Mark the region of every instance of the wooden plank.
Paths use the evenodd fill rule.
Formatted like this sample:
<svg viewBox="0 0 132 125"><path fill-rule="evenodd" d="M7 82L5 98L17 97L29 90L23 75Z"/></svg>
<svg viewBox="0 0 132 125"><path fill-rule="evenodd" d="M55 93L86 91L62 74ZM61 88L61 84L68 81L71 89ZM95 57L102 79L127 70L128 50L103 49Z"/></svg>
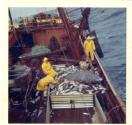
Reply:
<svg viewBox="0 0 132 125"><path fill-rule="evenodd" d="M97 110L97 114L98 113L100 118L103 123L107 123L107 119L105 114L104 113L100 104L95 94L95 106Z"/></svg>
<svg viewBox="0 0 132 125"><path fill-rule="evenodd" d="M75 109L80 108L84 108L95 107L91 104L86 104L88 105L72 105L74 106L68 105L54 105L53 104L52 109L73 109L71 108Z"/></svg>
<svg viewBox="0 0 132 125"><path fill-rule="evenodd" d="M57 101L61 100L65 100L63 101L70 100L86 100L93 99L93 97L84 97L80 98L82 97L78 98L74 97L76 98L72 97L66 98L57 98L51 97L51 100L59 100Z"/></svg>
<svg viewBox="0 0 132 125"><path fill-rule="evenodd" d="M91 94L85 94L87 95L83 94L85 95L71 95L65 96L67 95L55 96L51 96L51 98L52 108L55 109L70 108L81 108L92 107L94 106L93 99L93 95Z"/></svg>
<svg viewBox="0 0 132 125"><path fill-rule="evenodd" d="M86 103L91 102L93 102L93 99L89 100L79 100L81 101L73 100L68 100L64 101L66 100L55 101L57 100L53 101L52 99L51 103L53 104L56 103L60 103L64 104L65 103L71 103L69 102L74 101L76 103L83 103L88 102Z"/></svg>
<svg viewBox="0 0 132 125"><path fill-rule="evenodd" d="M79 124L84 123L92 123L92 117L94 113L94 109L92 108L85 108L71 109L65 108L67 109L54 109L53 111L54 113L52 118L51 119L51 123L70 123L68 124L75 123L73 124L77 123L81 123ZM87 113L90 115L85 115L82 113Z"/></svg>
<svg viewBox="0 0 132 125"><path fill-rule="evenodd" d="M82 97L80 98L85 97L92 97L94 95L92 94L79 94L77 95L51 95L51 97L57 98L61 97L59 98L67 98L71 97L72 98L73 97L78 98Z"/></svg>

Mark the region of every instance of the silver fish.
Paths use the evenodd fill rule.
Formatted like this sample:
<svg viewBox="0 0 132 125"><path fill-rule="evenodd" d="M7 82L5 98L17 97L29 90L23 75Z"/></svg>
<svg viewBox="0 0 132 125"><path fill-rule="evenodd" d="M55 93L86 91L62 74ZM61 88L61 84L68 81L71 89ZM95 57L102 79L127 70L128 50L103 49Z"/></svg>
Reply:
<svg viewBox="0 0 132 125"><path fill-rule="evenodd" d="M51 91L51 95L62 95L79 94L95 94L99 92L102 94L105 93L106 89L100 84L99 85L98 81L100 82L102 79L99 75L97 71L96 72L96 73L91 72L93 71L84 71L78 68L77 66L72 65L70 66L56 66L57 72L58 70L58 76L54 79L59 80L60 83L57 88L56 88ZM68 75L69 77L69 78L67 77Z"/></svg>

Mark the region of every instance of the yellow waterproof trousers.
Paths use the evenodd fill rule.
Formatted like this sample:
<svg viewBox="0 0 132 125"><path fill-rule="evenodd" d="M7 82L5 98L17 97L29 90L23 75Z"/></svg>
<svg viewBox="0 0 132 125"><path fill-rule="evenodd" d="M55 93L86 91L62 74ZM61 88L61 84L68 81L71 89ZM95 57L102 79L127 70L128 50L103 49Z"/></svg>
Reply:
<svg viewBox="0 0 132 125"><path fill-rule="evenodd" d="M52 76L48 75L47 76L39 80L37 84L37 88L35 88L39 91L46 91L48 89L48 85L51 84L57 84L59 82L55 80L54 79Z"/></svg>
<svg viewBox="0 0 132 125"><path fill-rule="evenodd" d="M89 51L87 52L86 53L86 60L88 60L88 55L93 62L94 60L94 51Z"/></svg>
<svg viewBox="0 0 132 125"><path fill-rule="evenodd" d="M94 60L94 55L95 45L93 40L85 40L84 43L84 50L87 57L86 56L86 59L88 62L88 58L87 60L88 56L89 56L92 61Z"/></svg>

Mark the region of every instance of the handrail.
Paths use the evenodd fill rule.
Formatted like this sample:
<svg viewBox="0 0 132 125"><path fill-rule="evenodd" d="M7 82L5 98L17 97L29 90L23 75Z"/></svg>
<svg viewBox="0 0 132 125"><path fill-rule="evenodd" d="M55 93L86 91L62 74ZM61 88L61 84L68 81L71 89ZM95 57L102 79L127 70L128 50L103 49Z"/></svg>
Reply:
<svg viewBox="0 0 132 125"><path fill-rule="evenodd" d="M50 109L50 105L51 107L50 102L50 87L48 87L47 96L47 100L46 113L46 121L44 122L49 123L50 123L50 111L51 113Z"/></svg>
<svg viewBox="0 0 132 125"><path fill-rule="evenodd" d="M111 109L110 110L107 114L109 117L111 113L115 110L119 108L121 108L125 106L123 105L118 105L116 106L115 106Z"/></svg>
<svg viewBox="0 0 132 125"><path fill-rule="evenodd" d="M121 106L122 104L122 110L124 113L125 115L126 113L126 109L124 104L119 97L112 85L110 80L107 75L106 72L105 72L103 67L102 64L98 58L96 51L94 54L97 61L102 71L109 86L113 94L117 100L117 101Z"/></svg>

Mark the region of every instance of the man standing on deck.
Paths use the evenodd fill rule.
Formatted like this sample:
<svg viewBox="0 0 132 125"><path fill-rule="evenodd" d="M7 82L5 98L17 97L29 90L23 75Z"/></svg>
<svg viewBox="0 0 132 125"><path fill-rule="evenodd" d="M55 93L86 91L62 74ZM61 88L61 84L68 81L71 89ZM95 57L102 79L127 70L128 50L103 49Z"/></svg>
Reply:
<svg viewBox="0 0 132 125"><path fill-rule="evenodd" d="M94 57L95 45L93 40L91 36L88 36L84 42L84 46L83 44L84 48L84 49L86 56L86 61L88 61L88 57L90 57L91 61L94 61Z"/></svg>

